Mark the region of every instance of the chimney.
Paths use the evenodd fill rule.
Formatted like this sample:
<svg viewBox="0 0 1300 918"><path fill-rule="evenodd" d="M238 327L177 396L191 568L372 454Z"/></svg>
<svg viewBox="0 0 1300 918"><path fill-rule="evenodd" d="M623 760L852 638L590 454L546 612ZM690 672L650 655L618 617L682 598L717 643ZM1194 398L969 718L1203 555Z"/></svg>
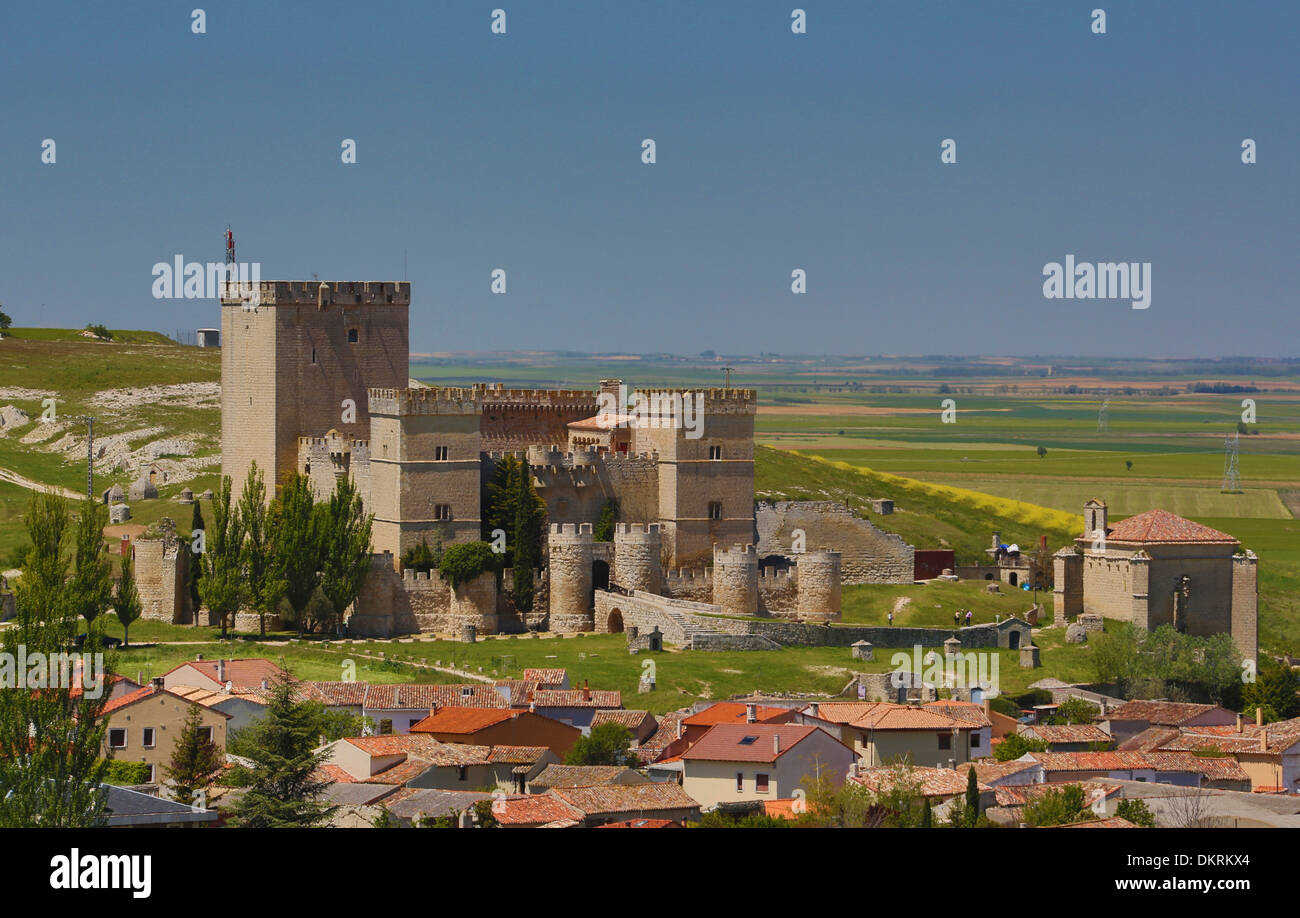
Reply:
<svg viewBox="0 0 1300 918"><path fill-rule="evenodd" d="M781 752L780 734L778 732L773 734L773 747L774 755L779 756Z"/></svg>
<svg viewBox="0 0 1300 918"><path fill-rule="evenodd" d="M1236 732L1239 734L1243 733L1243 721L1244 719L1242 713L1236 713Z"/></svg>
<svg viewBox="0 0 1300 918"><path fill-rule="evenodd" d="M990 702L988 698L985 698L982 703L982 707L985 715L989 716L991 712Z"/></svg>
<svg viewBox="0 0 1300 918"><path fill-rule="evenodd" d="M757 720L757 704L752 702L745 705L746 715L746 723L755 723Z"/></svg>
<svg viewBox="0 0 1300 918"><path fill-rule="evenodd" d="M810 705L810 710L811 716L815 717L819 716L819 702L812 702Z"/></svg>
<svg viewBox="0 0 1300 918"><path fill-rule="evenodd" d="M591 697L591 693L589 687L588 681L584 678L583 689L583 701L589 701Z"/></svg>
<svg viewBox="0 0 1300 918"><path fill-rule="evenodd" d="M151 687L153 692L159 692L163 690L164 686L164 681L163 677L154 677L151 681Z"/></svg>
<svg viewBox="0 0 1300 918"><path fill-rule="evenodd" d="M948 766L950 770L956 770L957 762L953 757L948 760Z"/></svg>
<svg viewBox="0 0 1300 918"><path fill-rule="evenodd" d="M196 662L202 662L204 658L204 656L201 652L196 655Z"/></svg>
<svg viewBox="0 0 1300 918"><path fill-rule="evenodd" d="M264 691L268 690L269 686L268 680L264 677L261 681L261 689Z"/></svg>
<svg viewBox="0 0 1300 918"><path fill-rule="evenodd" d="M1256 727L1262 728L1264 724L1262 706L1257 706L1256 711Z"/></svg>
<svg viewBox="0 0 1300 918"><path fill-rule="evenodd" d="M677 722L676 738L681 739L684 734L684 718L679 718Z"/></svg>
<svg viewBox="0 0 1300 918"><path fill-rule="evenodd" d="M1262 753L1268 753L1268 737L1266 728L1261 728L1259 731L1259 751Z"/></svg>
<svg viewBox="0 0 1300 918"><path fill-rule="evenodd" d="M529 703L528 710L531 713L535 713L535 703L530 701Z"/></svg>
<svg viewBox="0 0 1300 918"><path fill-rule="evenodd" d="M222 683L226 682L226 667L224 658L220 658L217 662L217 681Z"/></svg>

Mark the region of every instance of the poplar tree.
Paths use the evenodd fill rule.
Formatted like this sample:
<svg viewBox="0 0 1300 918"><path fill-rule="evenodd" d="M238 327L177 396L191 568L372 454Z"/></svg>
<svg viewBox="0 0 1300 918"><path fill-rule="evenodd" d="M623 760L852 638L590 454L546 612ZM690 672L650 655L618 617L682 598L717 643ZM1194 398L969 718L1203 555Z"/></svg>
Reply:
<svg viewBox="0 0 1300 918"><path fill-rule="evenodd" d="M121 574L112 603L114 612L124 631L124 646L129 646L129 626L142 615L142 605L135 582L133 558L129 555L122 558Z"/></svg>
<svg viewBox="0 0 1300 918"><path fill-rule="evenodd" d="M226 638L228 620L238 609L244 591L240 566L243 532L237 512L231 501L232 482L230 476L224 476L212 507L214 519L212 526L205 531L205 549L202 554L203 574L200 583L200 594L211 615L217 615L221 624L221 637Z"/></svg>
<svg viewBox="0 0 1300 918"><path fill-rule="evenodd" d="M238 507L238 515L244 538L240 547L240 564L244 577L244 592L250 606L259 615L259 636L266 637L266 615L274 613L286 587L278 563L279 557L273 549L263 476L254 461L246 478Z"/></svg>
<svg viewBox="0 0 1300 918"><path fill-rule="evenodd" d="M361 497L350 479L343 478L338 483L328 502L317 505L321 537L320 588L332 605L333 619L337 621L358 596L369 568L372 517L365 513Z"/></svg>

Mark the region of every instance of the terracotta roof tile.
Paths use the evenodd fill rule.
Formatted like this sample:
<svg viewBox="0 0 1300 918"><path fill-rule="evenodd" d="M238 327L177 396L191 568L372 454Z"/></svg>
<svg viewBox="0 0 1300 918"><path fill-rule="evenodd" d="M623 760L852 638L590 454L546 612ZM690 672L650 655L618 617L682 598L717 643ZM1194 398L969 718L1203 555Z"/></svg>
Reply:
<svg viewBox="0 0 1300 918"><path fill-rule="evenodd" d="M968 779L965 771L943 768L913 766L908 770L909 780L919 782L922 796L929 797L944 797L960 795L966 791ZM862 770L857 776L850 779L874 792L885 791L892 787L898 778L898 770L893 767L886 766ZM987 785L979 784L977 775L977 784L982 793L991 790Z"/></svg>
<svg viewBox="0 0 1300 918"><path fill-rule="evenodd" d="M641 814L667 810L698 809L699 803L692 798L678 785L672 782L555 788L549 793L558 796L588 817L621 814Z"/></svg>
<svg viewBox="0 0 1300 918"><path fill-rule="evenodd" d="M1116 720L1144 721L1151 725L1177 727L1197 717L1217 709L1218 705L1159 701L1132 700L1106 714L1107 719Z"/></svg>
<svg viewBox="0 0 1300 918"><path fill-rule="evenodd" d="M548 689L539 689L533 693L531 701L538 707L573 707L618 708L622 706L621 691L572 689L568 690Z"/></svg>
<svg viewBox="0 0 1300 918"><path fill-rule="evenodd" d="M1108 529L1107 538L1113 542L1140 543L1222 543L1237 544L1236 538L1207 526L1186 519L1163 509L1152 509L1117 523Z"/></svg>
<svg viewBox="0 0 1300 918"><path fill-rule="evenodd" d="M470 734L518 717L522 712L509 708L458 707L439 707L431 714L410 727L410 733L437 733Z"/></svg>
<svg viewBox="0 0 1300 918"><path fill-rule="evenodd" d="M826 734L817 727L809 725L743 723L739 724L720 724L712 727L682 755L683 761L774 762L816 732Z"/></svg>
<svg viewBox="0 0 1300 918"><path fill-rule="evenodd" d="M739 702L719 702L683 719L686 726L711 726L721 724L746 724L747 704ZM758 705L756 709L756 718L759 723L791 719L793 711L789 708Z"/></svg>

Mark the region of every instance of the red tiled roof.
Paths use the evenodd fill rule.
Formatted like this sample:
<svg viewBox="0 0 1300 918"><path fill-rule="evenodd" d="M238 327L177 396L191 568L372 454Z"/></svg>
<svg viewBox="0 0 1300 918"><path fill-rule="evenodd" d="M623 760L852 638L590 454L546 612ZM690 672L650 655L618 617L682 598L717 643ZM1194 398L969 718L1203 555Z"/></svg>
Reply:
<svg viewBox="0 0 1300 918"><path fill-rule="evenodd" d="M1031 732L1047 744L1100 743L1109 743L1113 738L1099 727L1093 724L1036 724L1024 728L1025 733Z"/></svg>
<svg viewBox="0 0 1300 918"><path fill-rule="evenodd" d="M965 778L966 771L971 768L975 769L978 782L985 783L991 782L1035 768L1037 763L1030 761L1013 760L1004 762L988 761L982 761L962 763L958 765L956 770Z"/></svg>
<svg viewBox="0 0 1300 918"><path fill-rule="evenodd" d="M617 723L633 731L639 728L648 718L653 719L647 710L619 710L600 710L593 715L591 724L593 728L604 723Z"/></svg>
<svg viewBox="0 0 1300 918"><path fill-rule="evenodd" d="M695 760L735 762L773 762L815 733L822 732L817 727L808 725L743 723L739 724L720 724L712 727L681 757L687 761Z"/></svg>
<svg viewBox="0 0 1300 918"><path fill-rule="evenodd" d="M508 708L457 707L439 707L431 714L410 727L410 733L436 733L469 734L518 717L522 712Z"/></svg>
<svg viewBox="0 0 1300 918"><path fill-rule="evenodd" d="M304 683L304 688L316 694L317 699L328 705L338 706L347 705L363 706L368 683L362 682L324 682L316 681Z"/></svg>
<svg viewBox="0 0 1300 918"><path fill-rule="evenodd" d="M589 817L616 814L653 812L667 810L698 809L699 804L674 782L658 782L654 783L619 785L614 784L585 787L552 788L549 793L559 797Z"/></svg>
<svg viewBox="0 0 1300 918"><path fill-rule="evenodd" d="M1108 529L1107 537L1109 541L1136 543L1224 543L1235 544L1239 541L1231 536L1207 526L1186 519L1163 509L1152 509L1117 523Z"/></svg>
<svg viewBox="0 0 1300 918"><path fill-rule="evenodd" d="M950 730L954 728L968 730L972 729L971 723L925 707L884 703L879 703L860 717L851 722L851 726L874 730Z"/></svg>
<svg viewBox="0 0 1300 918"><path fill-rule="evenodd" d="M225 681L240 689L260 688L264 678L270 686L280 677L291 677L289 673L269 660L258 658L224 660ZM182 669L191 668L215 682L223 682L218 677L218 661L188 661L177 666L164 675L164 679Z"/></svg>
<svg viewBox="0 0 1300 918"><path fill-rule="evenodd" d="M582 813L561 798L548 792L545 794L511 797L494 801L492 807L493 817L504 826L528 826L541 825L561 820L582 818Z"/></svg>
<svg viewBox="0 0 1300 918"><path fill-rule="evenodd" d="M1052 790L1058 790L1071 785L1077 785L1083 788L1087 797L1091 799L1094 792L1100 791L1108 798L1120 793L1123 786L1102 781L1090 780L1084 781L1049 782L1042 784L1020 785L1011 785L994 788L995 799L998 806L1023 806Z"/></svg>
<svg viewBox="0 0 1300 918"><path fill-rule="evenodd" d="M591 786L607 784L630 773L640 781L649 780L623 766L582 766L558 764L550 764L534 778L531 784L536 787L564 787Z"/></svg>
<svg viewBox="0 0 1300 918"><path fill-rule="evenodd" d="M458 684L370 684L365 697L365 707L369 709L386 710L413 710L447 706L487 708L507 708L511 704L497 690L494 685L485 683Z"/></svg>
<svg viewBox="0 0 1300 918"><path fill-rule="evenodd" d="M953 769L913 766L905 772L908 780L918 782L921 795L927 797L948 797L962 794L966 791L968 779L966 772ZM899 778L899 770L893 767L886 766L867 769L850 779L874 792L879 792L891 789ZM977 785L982 793L991 790L987 785L979 784L977 775Z"/></svg>
<svg viewBox="0 0 1300 918"><path fill-rule="evenodd" d="M100 715L102 717L133 704L147 699L156 694L166 694L190 704L198 704L177 693L166 689L155 689L151 683L129 693L108 701L101 710ZM214 710L213 712L229 719L233 716L223 712Z"/></svg>
<svg viewBox="0 0 1300 918"><path fill-rule="evenodd" d="M564 682L568 672L563 668L530 668L523 671L523 682L535 682L540 687L561 686Z"/></svg>
<svg viewBox="0 0 1300 918"><path fill-rule="evenodd" d="M680 712L670 712L659 717L657 729L645 742L640 744L634 751L638 758L646 764L651 764L657 761L667 747L678 740L677 731L683 716Z"/></svg>
<svg viewBox="0 0 1300 918"><path fill-rule="evenodd" d="M619 708L622 704L620 691L572 689L568 690L540 689L533 693L531 701L538 707L574 707Z"/></svg>
<svg viewBox="0 0 1300 918"><path fill-rule="evenodd" d="M982 705L973 703L949 700L937 700L923 704L921 707L943 714L957 720L962 720L977 728L987 727L991 726L991 721L989 716Z"/></svg>
<svg viewBox="0 0 1300 918"><path fill-rule="evenodd" d="M1147 752L1161 748L1168 742L1177 738L1180 734L1179 730L1170 727L1155 726L1149 727L1116 746L1118 751L1130 751Z"/></svg>
<svg viewBox="0 0 1300 918"><path fill-rule="evenodd" d="M490 748L489 761L494 764L534 764L539 761L550 751L549 747L541 746L496 745Z"/></svg>
<svg viewBox="0 0 1300 918"><path fill-rule="evenodd" d="M1065 828L1069 829L1088 828L1138 828L1138 826L1126 819L1117 816L1106 818L1054 826L1051 828Z"/></svg>
<svg viewBox="0 0 1300 918"><path fill-rule="evenodd" d="M747 704L739 702L719 702L684 718L684 725L689 726L711 726L721 724L746 724ZM757 722L765 722L779 718L790 719L791 709L787 708L757 705L756 710Z"/></svg>
<svg viewBox="0 0 1300 918"><path fill-rule="evenodd" d="M1218 705L1159 701L1131 700L1109 712L1106 717L1111 720L1144 721L1151 725L1164 726L1179 726L1199 716L1217 709Z"/></svg>

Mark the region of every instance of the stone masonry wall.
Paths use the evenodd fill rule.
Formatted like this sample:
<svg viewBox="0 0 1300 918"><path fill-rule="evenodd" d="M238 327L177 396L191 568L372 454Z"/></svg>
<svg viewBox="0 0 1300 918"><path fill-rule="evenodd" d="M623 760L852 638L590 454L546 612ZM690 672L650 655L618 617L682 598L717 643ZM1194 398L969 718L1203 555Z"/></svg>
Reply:
<svg viewBox="0 0 1300 918"><path fill-rule="evenodd" d="M804 529L807 550L827 549L840 552L842 560L842 583L847 584L874 583L912 583L914 576L914 549L899 536L880 530L869 521L854 515L845 505L832 501L759 502L756 513L759 556L790 555L794 529Z"/></svg>

